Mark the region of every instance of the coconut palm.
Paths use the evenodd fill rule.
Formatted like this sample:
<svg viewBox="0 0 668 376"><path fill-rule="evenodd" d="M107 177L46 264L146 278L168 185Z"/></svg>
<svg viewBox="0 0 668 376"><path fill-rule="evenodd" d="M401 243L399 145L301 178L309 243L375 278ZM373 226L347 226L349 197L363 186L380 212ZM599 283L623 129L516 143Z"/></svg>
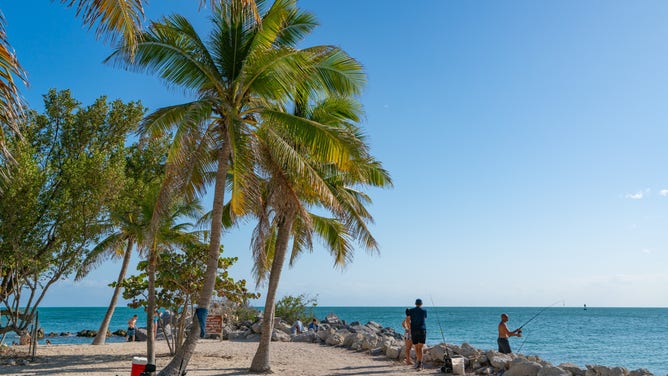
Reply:
<svg viewBox="0 0 668 376"><path fill-rule="evenodd" d="M213 11L213 28L207 40L202 39L185 18L175 15L151 24L141 37L134 54L127 46L118 47L108 60L128 69L157 74L172 87L179 87L192 93L195 99L191 102L159 109L146 118L145 131L157 134L174 129L174 141L169 155L166 176L153 219L157 219L173 196L201 194L213 175L214 192L211 227L211 238L205 282L197 302L199 307L207 308L212 295L219 254L225 189L229 184L231 212L236 215L244 213L256 195L253 173L254 157L251 146L255 130L266 118L274 116L276 122L283 122L295 134L317 144L319 153L342 158L341 146L324 125L280 112L276 104L287 103L296 84L315 76L320 77L316 84L343 93L357 93L365 80L360 65L338 48L324 45L298 50L295 45L316 26L313 16L297 9L295 0L277 0L264 11L264 1L257 1L261 16L261 25L256 19L254 9L243 0L226 0ZM180 365L187 365L196 345L198 327L194 325L185 343L161 375L176 374ZM154 221L149 233L154 233L157 227Z"/></svg>
<svg viewBox="0 0 668 376"><path fill-rule="evenodd" d="M252 372L270 372L269 354L274 318L275 298L290 239L294 238L290 259L291 265L301 252L312 249L312 235L319 235L335 258L335 265L342 266L352 258L353 247L350 241L357 239L366 250L378 250L377 243L366 227L366 222L373 220L364 207L368 197L350 186L385 186L391 184L389 175L369 154L359 129L353 123L359 121L360 108L357 102L349 98L329 97L312 107L306 106L306 95L299 95L294 115L329 126L330 133L347 146L349 158L342 163L320 158L312 146L284 131L280 124L265 123L258 133L257 152L263 190L262 200L257 212L259 219L253 238L253 247L255 259L254 271L258 282L268 279L260 342L251 366ZM324 209L333 214L332 218L311 214L310 209ZM276 147L280 144L293 144L286 148Z"/></svg>

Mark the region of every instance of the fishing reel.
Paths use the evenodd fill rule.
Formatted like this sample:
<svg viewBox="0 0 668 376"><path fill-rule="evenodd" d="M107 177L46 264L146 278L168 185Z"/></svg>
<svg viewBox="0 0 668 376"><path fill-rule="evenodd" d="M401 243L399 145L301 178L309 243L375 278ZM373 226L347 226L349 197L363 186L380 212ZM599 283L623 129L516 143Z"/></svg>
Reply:
<svg viewBox="0 0 668 376"><path fill-rule="evenodd" d="M443 360L445 364L440 369L442 373L451 374L453 373L453 367L452 360L449 355L445 355Z"/></svg>

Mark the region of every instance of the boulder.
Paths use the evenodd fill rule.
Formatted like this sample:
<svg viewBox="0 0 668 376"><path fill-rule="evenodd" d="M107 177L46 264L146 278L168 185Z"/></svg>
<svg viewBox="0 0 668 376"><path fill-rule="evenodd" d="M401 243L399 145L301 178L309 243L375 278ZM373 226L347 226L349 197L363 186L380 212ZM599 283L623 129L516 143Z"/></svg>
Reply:
<svg viewBox="0 0 668 376"><path fill-rule="evenodd" d="M543 367L538 363L521 358L516 358L510 362L508 371L503 374L506 376L537 376L539 372Z"/></svg>
<svg viewBox="0 0 668 376"><path fill-rule="evenodd" d="M257 322L251 325L251 327L250 327L253 333L260 334L262 331L262 325L260 321Z"/></svg>
<svg viewBox="0 0 668 376"><path fill-rule="evenodd" d="M232 341L235 340L240 340L245 338L248 334L246 330L233 330L227 333L227 338Z"/></svg>
<svg viewBox="0 0 668 376"><path fill-rule="evenodd" d="M460 348L458 354L463 356L467 358L477 358L481 356L482 352L482 351L475 348L469 344L467 343L463 343Z"/></svg>
<svg viewBox="0 0 668 376"><path fill-rule="evenodd" d="M76 336L81 337L95 337L97 333L97 331L93 330L82 330L78 332L77 332Z"/></svg>
<svg viewBox="0 0 668 376"><path fill-rule="evenodd" d="M326 340L325 343L331 346L342 346L345 339L345 336L343 331L339 331L341 332L335 332L329 335ZM347 335L348 331L345 331L346 335Z"/></svg>
<svg viewBox="0 0 668 376"><path fill-rule="evenodd" d="M148 337L146 328L137 328L136 331L135 337L135 341L146 341Z"/></svg>
<svg viewBox="0 0 668 376"><path fill-rule="evenodd" d="M286 322L279 319L275 320L274 327L274 329L279 330L287 334L291 334L292 332L292 327Z"/></svg>
<svg viewBox="0 0 668 376"><path fill-rule="evenodd" d="M325 328L321 326L317 334L320 339L322 342L326 342L327 338L332 334L335 333L335 330L329 327ZM325 325L324 323L323 326Z"/></svg>
<svg viewBox="0 0 668 376"><path fill-rule="evenodd" d="M425 351L424 355L424 359L426 362L439 364L443 363L443 360L446 353L446 345L440 344L435 346L431 347Z"/></svg>
<svg viewBox="0 0 668 376"><path fill-rule="evenodd" d="M272 333L272 337L271 340L273 341L288 342L292 341L292 337L288 334L284 332L281 330L274 329Z"/></svg>
<svg viewBox="0 0 668 376"><path fill-rule="evenodd" d="M302 342L313 343L318 342L319 338L315 332L310 331L292 336L292 341L295 342Z"/></svg>
<svg viewBox="0 0 668 376"><path fill-rule="evenodd" d="M649 370L642 368L640 369L634 370L629 372L628 376L654 376Z"/></svg>
<svg viewBox="0 0 668 376"><path fill-rule="evenodd" d="M587 369L585 373L586 376L626 376L629 371L622 367L609 367L598 365L586 365Z"/></svg>
<svg viewBox="0 0 668 376"><path fill-rule="evenodd" d="M397 346L391 346L386 349L386 354L387 358L392 359L398 359L403 352L401 352L402 348Z"/></svg>
<svg viewBox="0 0 668 376"><path fill-rule="evenodd" d="M511 354L503 354L496 351L489 351L485 354L491 366L497 369L505 369L506 367L514 358Z"/></svg>
<svg viewBox="0 0 668 376"><path fill-rule="evenodd" d="M328 324L333 325L341 324L341 321L337 315L333 313L329 313L326 317L324 321Z"/></svg>
<svg viewBox="0 0 668 376"><path fill-rule="evenodd" d="M364 350L371 350L380 346L381 345L381 341L379 337L375 334L372 334L368 333L363 335L363 339L361 343L361 349Z"/></svg>
<svg viewBox="0 0 668 376"><path fill-rule="evenodd" d="M571 376L571 372L570 372L559 367L547 366L545 366L538 372L538 376Z"/></svg>
<svg viewBox="0 0 668 376"><path fill-rule="evenodd" d="M572 363L563 363L558 366L558 367L565 370L569 372L574 376L585 376L585 370Z"/></svg>
<svg viewBox="0 0 668 376"><path fill-rule="evenodd" d="M354 333L349 333L345 335L343 345L344 347L351 348L357 350L359 350L360 346L360 344L364 338L362 333L352 332Z"/></svg>
<svg viewBox="0 0 668 376"><path fill-rule="evenodd" d="M369 350L369 355L374 356L378 356L383 354L383 350L381 347L377 347Z"/></svg>
<svg viewBox="0 0 668 376"><path fill-rule="evenodd" d="M375 332L378 333L382 331L383 329L382 325L381 325L378 323L373 321L369 321L365 326L371 329Z"/></svg>

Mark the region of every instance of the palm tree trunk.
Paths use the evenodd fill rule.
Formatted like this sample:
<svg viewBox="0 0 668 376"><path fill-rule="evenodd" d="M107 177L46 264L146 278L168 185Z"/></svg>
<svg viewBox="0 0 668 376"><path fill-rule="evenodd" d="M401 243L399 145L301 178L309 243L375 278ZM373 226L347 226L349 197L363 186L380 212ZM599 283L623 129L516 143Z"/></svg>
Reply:
<svg viewBox="0 0 668 376"><path fill-rule="evenodd" d="M220 247L222 231L222 219L224 204L224 197L226 185L226 178L228 170L228 162L230 159L230 147L229 142L224 142L223 146L220 150L218 156L218 163L215 182L210 235L210 246L207 261L207 267L205 273L205 280L201 290L198 295L197 303L198 307L204 308L208 308L215 285L216 277L218 270L218 260L220 256ZM186 339L170 362L159 374L159 376L180 376L179 371L185 370L194 352L199 336L199 326L195 317L193 317L193 324L189 333Z"/></svg>
<svg viewBox="0 0 668 376"><path fill-rule="evenodd" d="M279 224L274 256L270 273L266 299L263 316L262 328L259 345L250 368L250 372L263 373L270 372L270 344L273 331L273 327L275 311L276 294L282 270L286 255L291 232L295 217L294 215L286 215L283 220L283 223Z"/></svg>
<svg viewBox="0 0 668 376"><path fill-rule="evenodd" d="M155 365L155 349L154 322L154 314L156 310L156 303L155 280L157 267L158 251L154 243L149 250L147 270L148 278L147 316L147 363Z"/></svg>
<svg viewBox="0 0 668 376"><path fill-rule="evenodd" d="M114 291L107 311L96 336L93 341L92 345L101 345L105 344L107 331L116 306L121 289L121 285L125 277L131 259L132 249L134 245L134 241L132 239L128 239L127 245L122 264Z"/></svg>

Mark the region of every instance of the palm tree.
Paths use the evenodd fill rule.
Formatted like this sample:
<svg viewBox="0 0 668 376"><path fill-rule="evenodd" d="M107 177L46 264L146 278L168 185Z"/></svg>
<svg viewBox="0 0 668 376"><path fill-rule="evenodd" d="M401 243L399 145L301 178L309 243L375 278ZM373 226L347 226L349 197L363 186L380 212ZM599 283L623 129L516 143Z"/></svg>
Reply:
<svg viewBox="0 0 668 376"><path fill-rule="evenodd" d="M263 184L263 199L257 213L259 220L254 232L253 247L255 259L254 269L258 283L268 278L268 283L260 341L251 366L252 372L270 372L269 352L274 318L275 298L290 239L294 238L291 259L291 264L302 251L312 248L312 234L319 235L335 257L335 265L342 266L352 258L352 240L357 238L366 250L377 250L377 244L364 223L373 220L363 206L368 197L351 188L351 184L358 186L386 186L391 184L389 175L369 154L359 129L353 123L359 121L360 108L357 102L349 98L329 97L310 108L306 104L306 95L299 95L300 102L295 105L295 115L329 126L331 134L336 136L347 148L349 159L340 164L328 159L321 159L312 147L282 131L280 124L268 125L258 132L258 158ZM330 211L335 217L327 218L313 214L308 211L317 207ZM286 153L276 144L293 143L288 149L300 151L296 153Z"/></svg>
<svg viewBox="0 0 668 376"><path fill-rule="evenodd" d="M313 16L297 9L295 0L277 0L265 11L261 12L261 25L256 19L254 9L244 0L225 0L212 12L213 29L205 42L185 18L175 15L151 24L142 35L134 53L126 46L121 46L107 59L125 68L157 74L170 85L191 91L196 98L191 102L159 109L146 118L145 131L157 134L174 129L175 136L168 160L167 170L150 233L155 233L158 219L173 196L201 194L213 174L214 194L210 235L211 239L205 281L197 302L199 307L207 308L212 296L219 254L224 198L230 172L231 211L235 215L243 214L256 196L253 171L254 159L251 146L257 127L270 117L283 124L294 133L319 145L319 154L335 154L342 146L330 135L326 126L276 110L276 104L287 103L296 84L315 76L320 77L318 85L346 94L359 92L364 79L360 65L338 48L324 45L298 50L295 45L316 26ZM160 375L176 374L180 365L187 365L196 345L198 328L194 325L184 345Z"/></svg>
<svg viewBox="0 0 668 376"><path fill-rule="evenodd" d="M84 262L76 277L77 280L82 279L95 266L107 259L113 259L122 258L122 263L112 297L103 320L100 325L99 329L92 343L94 345L101 345L105 343L109 325L115 309L121 289L121 285L126 275L131 258L133 248L142 235L143 227L134 215L129 213L124 216L119 216L114 220L117 231L111 233L94 248Z"/></svg>

